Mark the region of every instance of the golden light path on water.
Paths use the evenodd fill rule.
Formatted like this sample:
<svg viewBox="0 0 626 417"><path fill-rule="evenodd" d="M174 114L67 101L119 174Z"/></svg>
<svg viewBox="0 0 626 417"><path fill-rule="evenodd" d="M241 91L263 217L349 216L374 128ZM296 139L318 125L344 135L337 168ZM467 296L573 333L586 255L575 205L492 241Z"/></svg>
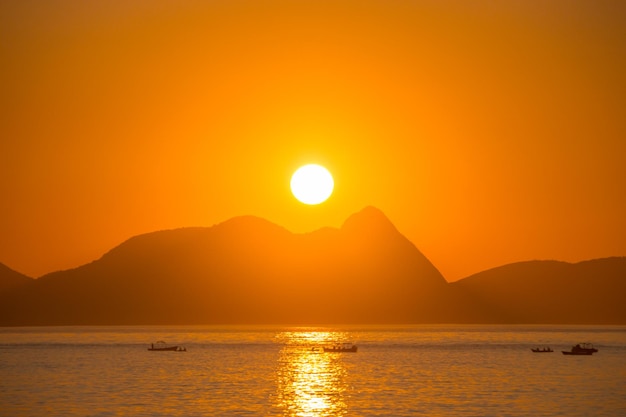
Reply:
<svg viewBox="0 0 626 417"><path fill-rule="evenodd" d="M277 373L277 381L276 406L283 409L284 415L308 417L341 416L347 415L347 407L345 399L348 390L346 369L343 363L343 354L333 353L323 353L322 346L345 342L345 335L337 332L298 331L280 333L277 337L285 344L281 351Z"/></svg>

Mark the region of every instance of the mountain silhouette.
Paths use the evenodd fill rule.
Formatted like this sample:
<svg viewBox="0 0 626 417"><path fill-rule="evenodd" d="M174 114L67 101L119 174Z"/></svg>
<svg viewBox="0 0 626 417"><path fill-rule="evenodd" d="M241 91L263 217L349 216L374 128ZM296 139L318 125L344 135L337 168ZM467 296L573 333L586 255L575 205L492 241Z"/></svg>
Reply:
<svg viewBox="0 0 626 417"><path fill-rule="evenodd" d="M35 280L4 267L0 269L0 325L187 324L219 324L458 323L569 323L626 324L626 258L608 258L572 264L554 261L535 261L512 264L488 270L449 284L430 261L376 208L368 207L348 218L340 228L323 228L310 233L296 234L266 220L252 216L236 217L211 227L197 227L153 232L130 238L95 261L71 270L53 272Z"/></svg>
<svg viewBox="0 0 626 417"><path fill-rule="evenodd" d="M237 217L209 228L188 228L150 233L134 237L113 249L98 260L75 269L48 274L36 280L35 285L21 287L2 297L1 324L153 324L210 323L374 323L429 321L428 314L437 308L436 303L448 285L442 275L391 223L378 209L368 207L349 218L340 229L326 228L308 234L294 234L277 225L253 216Z"/></svg>
<svg viewBox="0 0 626 417"><path fill-rule="evenodd" d="M518 323L618 324L626 324L626 257L614 257L580 262L574 264L556 261L530 261L511 264L488 270L450 284L457 297L462 299L464 311L461 315L467 322Z"/></svg>

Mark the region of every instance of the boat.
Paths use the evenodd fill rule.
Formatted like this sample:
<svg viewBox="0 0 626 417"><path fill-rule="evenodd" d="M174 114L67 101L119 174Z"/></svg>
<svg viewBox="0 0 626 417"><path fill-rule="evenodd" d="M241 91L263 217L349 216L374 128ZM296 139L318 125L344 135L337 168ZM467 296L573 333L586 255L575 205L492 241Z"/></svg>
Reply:
<svg viewBox="0 0 626 417"><path fill-rule="evenodd" d="M345 343L347 344L328 346L330 347L324 347L323 350L325 352L335 353L344 352L351 352L356 353L358 349L356 345L352 344L349 344Z"/></svg>
<svg viewBox="0 0 626 417"><path fill-rule="evenodd" d="M543 348L531 348L532 352L539 353L550 353L554 351L549 347L545 347Z"/></svg>
<svg viewBox="0 0 626 417"><path fill-rule="evenodd" d="M596 352L598 352L598 350L590 343L581 343L572 347L570 351L563 351L561 352L565 355L591 355Z"/></svg>
<svg viewBox="0 0 626 417"><path fill-rule="evenodd" d="M156 343L152 343L150 348L149 346L148 350L151 351L173 351L182 352L186 351L186 348L182 346L178 345L169 345L167 344L163 341L157 341Z"/></svg>

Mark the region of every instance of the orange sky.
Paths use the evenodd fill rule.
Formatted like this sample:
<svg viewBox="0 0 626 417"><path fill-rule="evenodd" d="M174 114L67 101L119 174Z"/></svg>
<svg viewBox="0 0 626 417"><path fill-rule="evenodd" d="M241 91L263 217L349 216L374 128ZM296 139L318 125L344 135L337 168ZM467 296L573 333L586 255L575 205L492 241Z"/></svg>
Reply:
<svg viewBox="0 0 626 417"><path fill-rule="evenodd" d="M209 226L245 213L264 217L295 232L307 232L323 226L340 226L346 217L368 205L377 206L451 281L509 262L534 259L582 260L626 253L626 2L614 1L348 1L56 1L32 0L0 3L0 262L33 277L89 262L133 235L167 228ZM335 193L320 207L299 204L289 192L289 176L299 165L310 162L324 164L335 176Z"/></svg>

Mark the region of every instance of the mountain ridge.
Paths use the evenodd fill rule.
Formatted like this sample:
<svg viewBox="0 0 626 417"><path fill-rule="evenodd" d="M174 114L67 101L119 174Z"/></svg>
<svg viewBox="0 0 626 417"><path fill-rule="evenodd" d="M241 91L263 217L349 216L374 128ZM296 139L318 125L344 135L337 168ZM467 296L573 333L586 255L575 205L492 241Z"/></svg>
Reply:
<svg viewBox="0 0 626 417"><path fill-rule="evenodd" d="M537 323L626 324L626 257L609 257L572 263L552 260L535 260L512 263L474 274L464 279L451 283L451 287L464 293L466 303L472 305L473 314L492 315L493 310L508 323Z"/></svg>
<svg viewBox="0 0 626 417"><path fill-rule="evenodd" d="M261 324L364 323L571 323L626 324L626 258L618 257L572 263L556 261L525 261L489 269L449 284L435 266L377 208L367 207L351 216L338 228L327 227L306 233L292 233L283 227L256 216L238 216L209 227L189 227L151 232L131 237L91 262L69 270L52 272L35 280L6 268L0 268L0 325L97 324ZM591 309L578 307L587 300L595 306Z"/></svg>
<svg viewBox="0 0 626 417"><path fill-rule="evenodd" d="M185 228L154 232L132 237L103 255L100 259L70 270L53 272L38 279L33 287L13 292L13 297L3 297L0 316L1 324L35 323L42 324L218 323L253 322L358 322L363 319L372 322L398 321L407 322L416 318L413 294L424 294L421 311L430 303L424 296L440 290L447 283L437 269L382 215L359 220L359 216L370 216L374 211L366 210L338 229L308 234L295 234L266 220L252 216L237 217L207 228ZM384 241L367 237L373 232L384 234ZM39 306L36 311L23 306Z"/></svg>

